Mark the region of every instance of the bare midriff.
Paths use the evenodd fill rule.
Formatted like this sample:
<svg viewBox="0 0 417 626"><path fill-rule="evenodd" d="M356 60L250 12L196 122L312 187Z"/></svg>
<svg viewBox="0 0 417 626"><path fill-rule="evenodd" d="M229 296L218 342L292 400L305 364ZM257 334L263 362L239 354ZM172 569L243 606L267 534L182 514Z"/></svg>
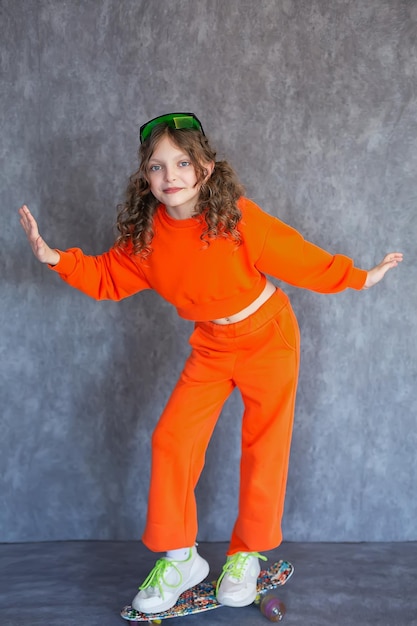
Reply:
<svg viewBox="0 0 417 626"><path fill-rule="evenodd" d="M211 321L220 325L224 325L236 323L241 321L245 319L257 311L273 294L277 289L271 281L267 280L264 288L261 294L248 306L243 309L237 313L226 317L213 320Z"/></svg>

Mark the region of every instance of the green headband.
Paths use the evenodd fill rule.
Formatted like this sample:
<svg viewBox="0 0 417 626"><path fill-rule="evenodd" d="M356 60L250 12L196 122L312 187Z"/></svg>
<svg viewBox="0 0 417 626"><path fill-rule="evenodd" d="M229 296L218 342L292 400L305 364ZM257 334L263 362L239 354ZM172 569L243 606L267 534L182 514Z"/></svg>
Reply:
<svg viewBox="0 0 417 626"><path fill-rule="evenodd" d="M162 123L168 124L169 127L176 129L191 129L193 128L199 130L204 136L204 132L201 124L197 117L192 113L170 113L155 118L142 125L140 129L140 142L143 143L150 135L154 127Z"/></svg>

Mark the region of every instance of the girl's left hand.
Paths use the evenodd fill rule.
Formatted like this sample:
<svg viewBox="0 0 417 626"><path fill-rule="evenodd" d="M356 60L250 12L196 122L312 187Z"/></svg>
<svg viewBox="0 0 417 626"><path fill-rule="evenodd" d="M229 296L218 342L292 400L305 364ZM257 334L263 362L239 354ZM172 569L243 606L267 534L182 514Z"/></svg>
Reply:
<svg viewBox="0 0 417 626"><path fill-rule="evenodd" d="M386 255L380 264L369 270L363 289L367 289L377 284L385 275L387 271L397 266L403 259L403 253L394 252Z"/></svg>

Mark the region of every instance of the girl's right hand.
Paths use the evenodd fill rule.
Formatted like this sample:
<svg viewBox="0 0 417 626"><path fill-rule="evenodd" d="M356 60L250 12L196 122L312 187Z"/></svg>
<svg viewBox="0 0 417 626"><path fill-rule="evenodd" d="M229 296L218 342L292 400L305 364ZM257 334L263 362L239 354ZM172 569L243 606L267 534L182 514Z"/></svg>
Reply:
<svg viewBox="0 0 417 626"><path fill-rule="evenodd" d="M50 248L39 234L38 226L36 221L26 205L23 205L19 210L20 222L25 232L33 252L35 256L40 262L52 265L56 265L60 259L59 253L55 250Z"/></svg>

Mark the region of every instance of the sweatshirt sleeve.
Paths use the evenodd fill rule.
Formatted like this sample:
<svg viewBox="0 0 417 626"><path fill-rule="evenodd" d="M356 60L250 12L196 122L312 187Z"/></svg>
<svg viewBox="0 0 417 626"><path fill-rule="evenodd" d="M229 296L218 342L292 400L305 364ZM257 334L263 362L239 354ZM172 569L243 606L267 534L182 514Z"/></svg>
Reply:
<svg viewBox="0 0 417 626"><path fill-rule="evenodd" d="M85 255L80 248L72 248L65 251L57 250L60 255L60 260L56 266L49 266L51 270L56 271L65 282L89 296L97 300L111 300L118 301L145 289L151 288L144 275L139 263L127 251L116 247L101 255L95 256Z"/></svg>
<svg viewBox="0 0 417 626"><path fill-rule="evenodd" d="M268 215L269 224L266 233L263 247L255 266L263 272L297 287L305 288L322 293L336 293L348 288L361 290L365 283L367 275L366 271L355 267L353 261L349 257L339 254L333 255L319 247L305 240L300 233L277 218Z"/></svg>

